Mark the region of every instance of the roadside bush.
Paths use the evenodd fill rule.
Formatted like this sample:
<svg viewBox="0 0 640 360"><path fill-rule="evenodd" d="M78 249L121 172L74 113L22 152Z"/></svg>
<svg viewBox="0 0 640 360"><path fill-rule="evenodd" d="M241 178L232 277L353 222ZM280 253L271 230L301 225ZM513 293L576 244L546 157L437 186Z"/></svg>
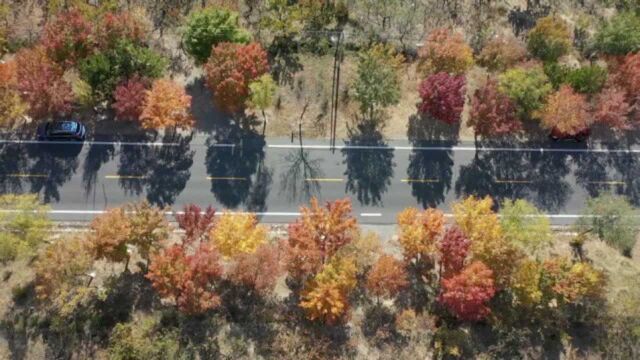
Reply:
<svg viewBox="0 0 640 360"><path fill-rule="evenodd" d="M127 41L121 41L112 49L98 53L88 58L81 63L79 69L82 79L88 83L97 97L104 100L111 100L116 87L120 82L135 76L143 78L155 79L161 77L166 67L166 61L162 56L150 49Z"/></svg>
<svg viewBox="0 0 640 360"><path fill-rule="evenodd" d="M570 71L567 75L566 79L575 91L585 94L594 94L600 92L607 80L607 70L597 65L589 65Z"/></svg>
<svg viewBox="0 0 640 360"><path fill-rule="evenodd" d="M638 220L638 211L624 197L606 194L588 200L586 209L584 212L585 217L581 218L578 225L584 229L591 229L596 236L601 240L621 251L623 255L630 257L631 251L635 245L636 241L637 229L640 224Z"/></svg>
<svg viewBox="0 0 640 360"><path fill-rule="evenodd" d="M563 20L558 17L552 16L548 16L538 20L535 27L529 32L527 40L527 46L530 52L536 57L544 61L555 61L568 52L571 46L571 33L568 26Z"/></svg>
<svg viewBox="0 0 640 360"><path fill-rule="evenodd" d="M630 12L624 12L615 16L609 21L602 25L594 37L594 47L599 53L610 55L621 56L636 52L640 49L640 16Z"/></svg>
<svg viewBox="0 0 640 360"><path fill-rule="evenodd" d="M499 76L499 89L516 103L518 113L521 118L526 118L531 116L533 112L539 109L543 106L547 96L550 94L553 89L540 65L527 68L522 67L511 69Z"/></svg>
<svg viewBox="0 0 640 360"><path fill-rule="evenodd" d="M561 85L567 83L567 79L571 71L570 67L563 65L556 62L550 62L543 65L544 72L547 76L551 84L556 91Z"/></svg>
<svg viewBox="0 0 640 360"><path fill-rule="evenodd" d="M180 355L180 349L178 335L174 332L162 332L157 329L158 325L154 319L144 319L137 323L120 323L115 326L110 337L108 351L109 359L114 360L153 359L177 359Z"/></svg>
<svg viewBox="0 0 640 360"><path fill-rule="evenodd" d="M238 14L229 10L213 8L207 8L203 10L193 13L187 21L185 32L183 36L183 40L186 52L194 58L198 64L204 64L211 54L212 48L218 44L223 42L240 43L248 43L251 39L250 34L239 26L238 18Z"/></svg>

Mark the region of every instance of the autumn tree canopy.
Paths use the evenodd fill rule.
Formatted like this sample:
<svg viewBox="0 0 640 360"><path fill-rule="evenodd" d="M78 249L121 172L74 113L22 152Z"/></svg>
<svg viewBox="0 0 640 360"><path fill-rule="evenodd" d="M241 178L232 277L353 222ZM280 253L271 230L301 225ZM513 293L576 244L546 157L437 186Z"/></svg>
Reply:
<svg viewBox="0 0 640 360"><path fill-rule="evenodd" d="M515 105L508 96L499 91L498 84L495 79L490 78L484 86L476 90L471 101L471 108L468 121L468 125L473 127L475 134L488 137L495 135L514 134L518 132L522 129L522 125L517 116L517 111Z"/></svg>
<svg viewBox="0 0 640 360"><path fill-rule="evenodd" d="M229 213L223 213L214 223L214 225L210 232L210 239L224 257L234 257L241 254L252 253L262 244L266 242L267 238L267 232L265 227L259 224L255 214Z"/></svg>
<svg viewBox="0 0 640 360"><path fill-rule="evenodd" d="M511 34L505 35L498 34L489 39L480 52L478 59L478 63L483 66L492 71L503 71L508 68L525 59L527 55L527 50L521 42L521 41Z"/></svg>
<svg viewBox="0 0 640 360"><path fill-rule="evenodd" d="M115 111L117 119L135 121L139 121L145 106L146 94L150 83L146 80L135 77L121 83L115 88L114 95L114 102L112 106Z"/></svg>
<svg viewBox="0 0 640 360"><path fill-rule="evenodd" d="M484 319L491 311L487 304L492 299L496 292L492 271L480 261L471 264L465 268L458 274L446 279L442 280L442 292L437 300L457 317L461 320L466 321L478 321Z"/></svg>
<svg viewBox="0 0 640 360"><path fill-rule="evenodd" d="M291 275L296 278L316 273L337 251L354 240L358 234L358 228L357 223L351 212L351 202L347 199L338 200L326 203L322 208L317 199L311 198L309 207L302 207L300 217L288 227L288 254L287 267Z"/></svg>
<svg viewBox="0 0 640 360"><path fill-rule="evenodd" d="M74 9L57 14L52 20L46 23L42 33L41 42L49 58L59 64L66 68L75 65L78 61L87 57L95 47L95 41L92 23L79 11Z"/></svg>
<svg viewBox="0 0 640 360"><path fill-rule="evenodd" d="M17 65L15 61L0 62L0 127L9 127L15 124L27 111L27 106L22 99L17 89Z"/></svg>
<svg viewBox="0 0 640 360"><path fill-rule="evenodd" d="M215 209L209 206L203 211L200 207L194 204L184 205L183 213L175 215L176 222L181 229L185 231L185 234L183 238L183 243L186 245L191 244L195 242L204 240L209 234L213 225L215 213Z"/></svg>
<svg viewBox="0 0 640 360"><path fill-rule="evenodd" d="M423 260L431 259L436 254L437 248L437 242L444 232L444 215L440 210L432 209L427 209L423 211L413 208L407 208L397 215L397 221L400 231L398 239L402 247L404 256L407 261L412 259Z"/></svg>
<svg viewBox="0 0 640 360"><path fill-rule="evenodd" d="M270 294L273 290L279 277L282 273L283 269L281 265L280 250L278 244L272 244L262 243L254 252L248 253L243 253L236 256L235 261L228 272L229 279L235 284L244 286L263 296Z"/></svg>
<svg viewBox="0 0 640 360"><path fill-rule="evenodd" d="M73 99L73 94L71 86L63 79L63 69L49 59L44 48L40 47L36 47L31 49L22 49L16 55L15 59L17 66L17 89L20 93L23 99L29 106L28 114L36 119L42 119L51 116L57 116L69 113L71 111Z"/></svg>
<svg viewBox="0 0 640 360"><path fill-rule="evenodd" d="M471 243L464 233L456 226L448 228L442 239L438 244L439 256L442 276L446 278L458 273L463 269L466 263Z"/></svg>
<svg viewBox="0 0 640 360"><path fill-rule="evenodd" d="M220 305L221 300L215 289L216 284L222 277L223 269L219 261L219 256L215 248L206 243L198 245L193 254L187 254L187 250L183 246L175 245L161 251L150 258L149 270L146 276L151 282L155 290L163 297L172 300L180 311L190 315L201 314Z"/></svg>
<svg viewBox="0 0 640 360"><path fill-rule="evenodd" d="M429 76L422 82L419 88L420 97L422 101L418 106L419 111L441 121L451 124L458 123L464 106L465 86L466 82L464 76L456 76L441 72Z"/></svg>
<svg viewBox="0 0 640 360"><path fill-rule="evenodd" d="M576 93L569 85L563 85L557 92L549 96L546 104L539 114L540 119L543 126L548 129L554 129L563 134L572 135L576 134L588 128L590 121L589 105L584 95Z"/></svg>
<svg viewBox="0 0 640 360"><path fill-rule="evenodd" d="M571 46L571 33L567 24L560 17L554 16L548 16L538 20L534 28L529 33L527 39L527 45L530 52L535 56L544 61L548 61L553 62L568 52Z"/></svg>
<svg viewBox="0 0 640 360"><path fill-rule="evenodd" d="M205 66L206 82L214 97L214 103L225 112L234 113L243 109L250 94L249 89L249 84L269 70L266 51L257 43L251 43L246 45L224 42L219 44L214 48L210 57Z"/></svg>
<svg viewBox="0 0 640 360"><path fill-rule="evenodd" d="M381 298L394 298L400 291L408 286L408 280L406 271L403 262L390 255L382 255L372 267L367 276L366 287L369 292L375 296Z"/></svg>
<svg viewBox="0 0 640 360"><path fill-rule="evenodd" d="M419 68L423 74L434 74L439 72L443 72L455 75L463 75L473 64L473 51L466 43L462 35L456 32L452 32L444 28L439 28L432 31L427 37L424 46L420 48L419 54L420 62Z"/></svg>
<svg viewBox="0 0 640 360"><path fill-rule="evenodd" d="M142 112L140 116L140 120L143 128L150 129L157 129L170 127L189 128L193 125L194 120L191 114L191 96L187 95L184 87L170 80L164 79L159 79L154 82L150 90L146 91Z"/></svg>

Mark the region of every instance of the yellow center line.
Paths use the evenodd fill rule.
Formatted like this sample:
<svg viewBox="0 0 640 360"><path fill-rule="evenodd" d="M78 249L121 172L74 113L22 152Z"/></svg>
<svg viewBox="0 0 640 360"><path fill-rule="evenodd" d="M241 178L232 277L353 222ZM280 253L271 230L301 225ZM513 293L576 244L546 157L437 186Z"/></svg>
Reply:
<svg viewBox="0 0 640 360"><path fill-rule="evenodd" d="M245 177L217 177L207 176L207 179L210 180L214 180L222 181L220 180L233 181L245 181L248 179Z"/></svg>
<svg viewBox="0 0 640 360"><path fill-rule="evenodd" d="M306 178L305 181L310 182L342 182L345 180L341 178Z"/></svg>
<svg viewBox="0 0 640 360"><path fill-rule="evenodd" d="M8 177L28 177L45 178L49 176L45 174L33 174L19 173L16 173L12 174L7 174Z"/></svg>
<svg viewBox="0 0 640 360"><path fill-rule="evenodd" d="M402 179L401 182L406 183L435 183L439 182L439 179Z"/></svg>
<svg viewBox="0 0 640 360"><path fill-rule="evenodd" d="M590 184L607 185L624 185L627 183L624 181L591 181Z"/></svg>
<svg viewBox="0 0 640 360"><path fill-rule="evenodd" d="M106 174L105 179L146 179L147 177L148 176L134 175L107 175Z"/></svg>
<svg viewBox="0 0 640 360"><path fill-rule="evenodd" d="M498 183L508 183L521 184L525 184L532 183L532 181L528 180L518 180L500 179L496 179L495 182Z"/></svg>

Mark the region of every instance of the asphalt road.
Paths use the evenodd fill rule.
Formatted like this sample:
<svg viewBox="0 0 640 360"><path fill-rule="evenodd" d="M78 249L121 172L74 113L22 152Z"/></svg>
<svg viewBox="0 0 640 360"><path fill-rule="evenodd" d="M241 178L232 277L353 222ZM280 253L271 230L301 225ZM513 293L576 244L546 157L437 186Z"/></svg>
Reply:
<svg viewBox="0 0 640 360"><path fill-rule="evenodd" d="M38 192L43 200L51 205L53 218L57 220L78 221L89 220L105 209L141 199L179 211L182 205L190 203L259 213L263 222L281 223L291 221L312 195L326 201L349 196L353 201L354 212L365 224L391 224L400 210L411 206L426 207L435 206L449 214L452 203L468 195L492 195L496 200L524 198L546 211L554 224L572 223L585 207L587 199L603 191L612 191L625 195L637 206L640 200L640 150L542 146L517 148L495 147L476 151L473 144L462 145L398 142L388 143L380 139L342 145L333 152L325 143L304 142L303 147L282 139L264 141L258 136L226 134L223 139L219 136L194 136L171 135L163 138L128 139L124 142L94 141L82 144L23 142L12 140L0 141L0 193Z"/></svg>

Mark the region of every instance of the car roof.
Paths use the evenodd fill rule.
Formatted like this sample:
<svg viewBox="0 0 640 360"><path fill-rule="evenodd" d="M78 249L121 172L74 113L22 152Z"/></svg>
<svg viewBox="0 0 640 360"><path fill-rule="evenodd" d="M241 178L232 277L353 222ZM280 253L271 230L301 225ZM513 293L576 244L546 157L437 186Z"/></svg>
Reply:
<svg viewBox="0 0 640 360"><path fill-rule="evenodd" d="M75 121L55 121L50 124L48 128L50 134L58 135L63 134L74 133L78 131L79 123Z"/></svg>

